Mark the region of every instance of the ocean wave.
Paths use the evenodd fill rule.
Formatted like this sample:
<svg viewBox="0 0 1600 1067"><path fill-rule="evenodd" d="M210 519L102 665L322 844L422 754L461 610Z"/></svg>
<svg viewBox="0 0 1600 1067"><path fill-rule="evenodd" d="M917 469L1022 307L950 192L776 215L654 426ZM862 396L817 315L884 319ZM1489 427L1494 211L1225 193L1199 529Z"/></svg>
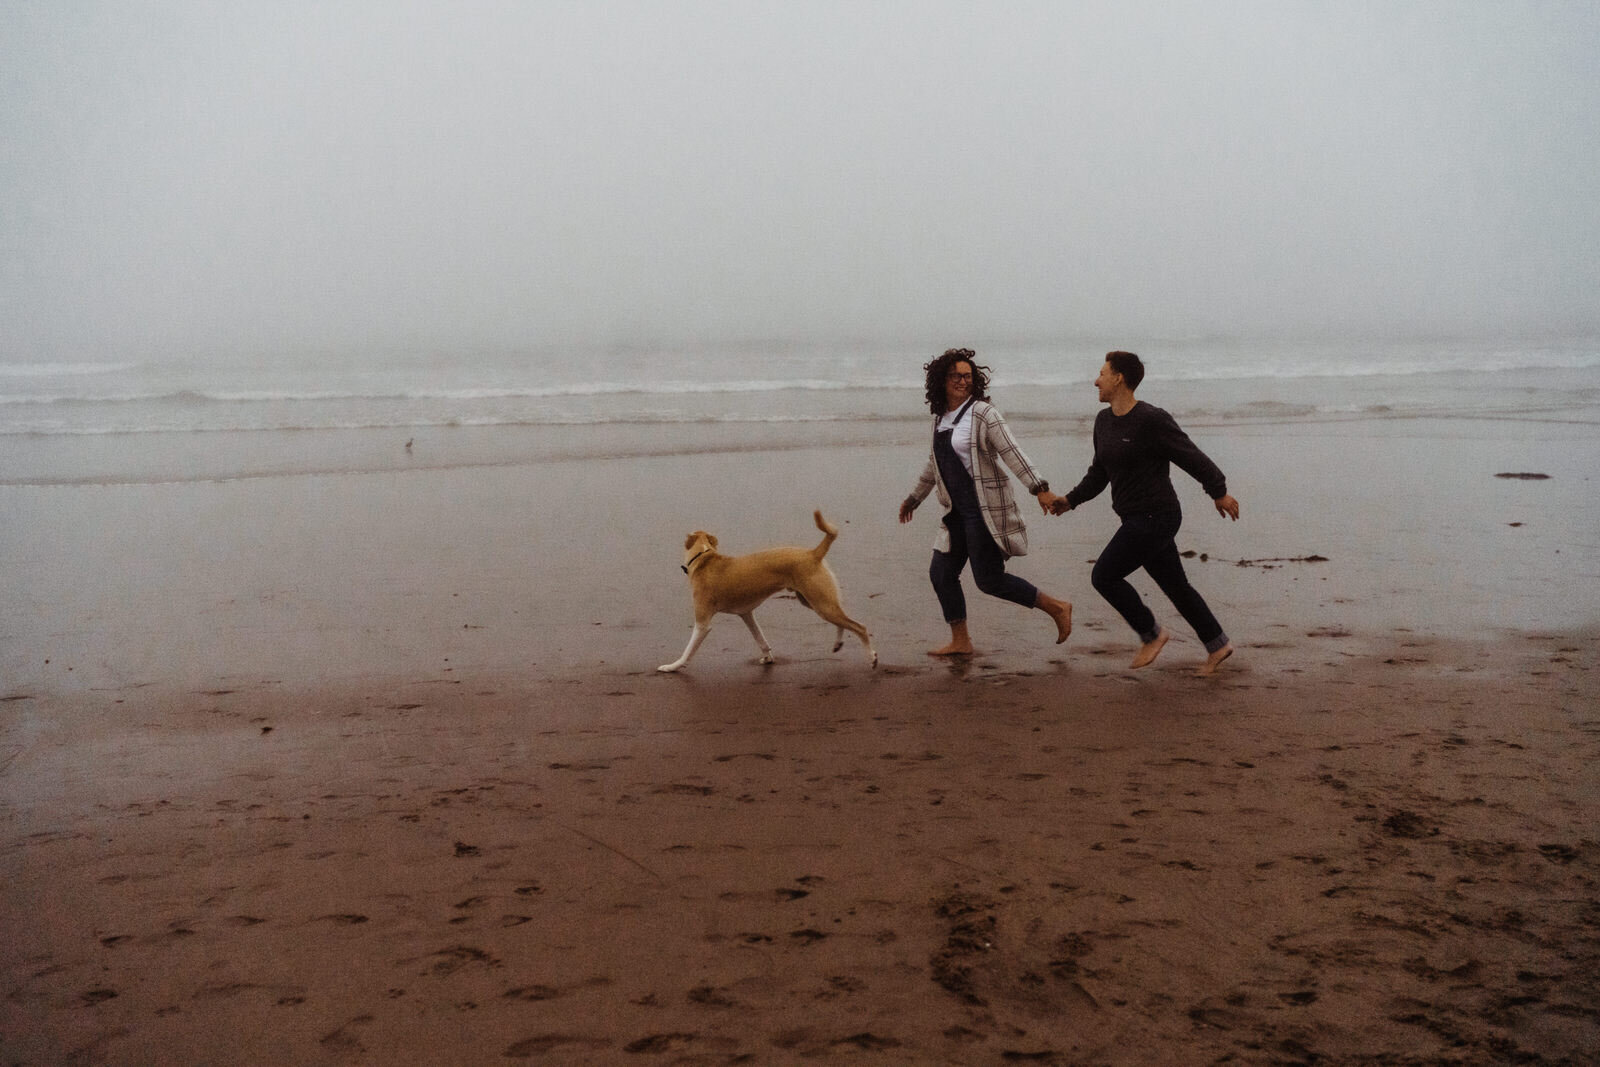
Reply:
<svg viewBox="0 0 1600 1067"><path fill-rule="evenodd" d="M538 401L593 398L728 396L756 394L921 391L921 384L890 377L830 378L800 378L581 382L557 385L387 388L266 389L182 388L169 390L67 393L0 392L0 407L139 404L192 406L316 403L483 403L501 401ZM1536 353L1507 352L1490 361L1479 356L1456 365L1412 363L1387 358L1341 366L1299 362L1276 365L1218 364L1202 367L1169 365L1151 373L1149 381L1204 381L1404 378L1527 371L1577 371L1600 368L1600 353L1561 353L1559 358L1542 358ZM1025 367L1018 372L996 375L994 386L1001 390L1084 387L1091 379L1083 373L1038 372Z"/></svg>
<svg viewBox="0 0 1600 1067"><path fill-rule="evenodd" d="M1189 365L1174 360L1150 368L1145 381L1211 382L1325 379L1332 380L1360 380L1387 377L1407 379L1472 374L1497 374L1522 371L1535 372L1583 371L1600 368L1600 351L1551 353L1507 352L1490 357L1480 354L1442 361L1435 358L1408 360L1376 355L1371 361L1353 361L1340 364L1328 361L1240 362L1232 363L1219 361L1206 365ZM995 384L1010 387L1049 387L1084 386L1093 377L1081 371L1076 373L1029 373L996 375Z"/></svg>
<svg viewBox="0 0 1600 1067"><path fill-rule="evenodd" d="M0 378L27 378L76 377L124 372L135 368L139 364L125 363L75 362L71 363L22 363L12 364L0 362Z"/></svg>
<svg viewBox="0 0 1600 1067"><path fill-rule="evenodd" d="M422 388L372 391L342 390L252 390L202 389L94 394L0 394L0 405L108 405L137 403L204 404L253 404L313 402L473 402L503 400L543 400L594 397L729 395L768 392L834 392L909 388L904 382L855 382L839 379L754 379L698 382L687 381L639 382L592 382L550 386L518 387Z"/></svg>
<svg viewBox="0 0 1600 1067"><path fill-rule="evenodd" d="M164 435L202 435L353 432L411 432L433 429L583 429L716 426L895 425L915 430L927 425L927 414L912 411L893 414L862 411L854 412L802 414L702 413L567 413L535 416L507 415L332 419L322 422L305 421L232 425L120 423L0 426L0 439ZM1477 407L1388 404L1344 404L1308 405L1262 402L1227 408L1201 406L1170 409L1187 425L1239 425L1295 422L1308 424L1353 421L1422 419L1485 419L1499 421L1567 421L1584 425L1598 425L1592 415L1593 403L1576 402L1525 407ZM1096 411L1070 412L1013 408L1007 412L1011 422L1046 427L1049 432L1074 432L1092 424Z"/></svg>
<svg viewBox="0 0 1600 1067"><path fill-rule="evenodd" d="M854 423L926 423L926 414L894 415L859 412L809 415L785 414L712 414L696 413L670 414L655 413L635 414L556 415L547 417L481 416L365 420L361 419L331 420L325 423L291 423L250 426L203 426L117 425L37 427L0 427L0 437L98 436L148 434L202 434L397 430L441 428L522 428L567 427L799 424Z"/></svg>

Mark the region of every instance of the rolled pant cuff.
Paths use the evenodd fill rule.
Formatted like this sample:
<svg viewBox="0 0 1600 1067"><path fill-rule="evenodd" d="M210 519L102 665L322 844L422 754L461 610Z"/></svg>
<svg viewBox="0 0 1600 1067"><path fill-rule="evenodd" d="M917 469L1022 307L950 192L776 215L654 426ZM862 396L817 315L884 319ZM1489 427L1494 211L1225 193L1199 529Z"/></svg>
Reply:
<svg viewBox="0 0 1600 1067"><path fill-rule="evenodd" d="M1223 632L1211 640L1205 643L1205 648L1208 654L1216 652L1230 643L1228 636Z"/></svg>

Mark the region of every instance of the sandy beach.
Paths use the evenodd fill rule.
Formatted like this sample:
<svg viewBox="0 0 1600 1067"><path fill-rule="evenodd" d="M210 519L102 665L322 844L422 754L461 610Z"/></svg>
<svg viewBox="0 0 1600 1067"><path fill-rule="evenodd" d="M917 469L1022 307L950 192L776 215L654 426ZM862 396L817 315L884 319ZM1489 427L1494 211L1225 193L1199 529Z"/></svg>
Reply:
<svg viewBox="0 0 1600 1067"><path fill-rule="evenodd" d="M1044 616L972 598L977 657L949 665L923 655L943 631L925 577L932 518L898 528L892 511L921 463L914 439L833 447L451 464L446 435L420 442L417 470L0 488L11 516L4 560L13 591L0 665L0 1061L7 1063L563 1063L1586 1063L1600 1044L1600 728L1590 427L1464 422L1430 426L1258 426L1208 443L1246 512L1238 525L1220 521L1185 483L1187 564L1239 647L1219 678L1194 678L1200 647L1157 598L1178 635L1152 670L1128 673L1132 637L1088 586L1089 562L1115 525L1108 507L1030 525L1034 548L1014 569L1078 605L1072 640L1051 645ZM869 625L884 661L875 672L795 602L777 600L760 613L779 662L760 668L742 625L723 619L684 676L658 675L687 637L690 608L677 554L688 529L712 529L730 551L814 540L813 506L843 529L831 558L851 613ZM1086 457L1082 441L1022 423L1025 444L1055 482L1070 486ZM1494 478L1517 470L1549 473L1548 482Z"/></svg>
<svg viewBox="0 0 1600 1067"><path fill-rule="evenodd" d="M716 1067L861 1063L899 1067L1600 1067L1600 1L1162 3L122 3L9 2L0 18L0 1067ZM821 529L850 628L822 621L830 590L796 579L753 613L697 625L685 546L704 530L729 557L780 547L804 570ZM950 441L1021 585L1001 582L973 526L986 596L965 567L963 609L951 592L938 493L899 521L946 414ZM1093 586L1094 578L1151 634L1109 572L1143 552L1207 636L1201 640L1143 570L1128 576L1167 633L1145 642ZM1228 637L1226 645L1175 574L1170 545L1120 522L1171 518L1160 467L1172 463L1183 567ZM1102 481L1118 484L1054 517L1028 491ZM992 458L1014 474L1029 550L1018 547ZM966 502L966 480L947 455L938 480Z"/></svg>

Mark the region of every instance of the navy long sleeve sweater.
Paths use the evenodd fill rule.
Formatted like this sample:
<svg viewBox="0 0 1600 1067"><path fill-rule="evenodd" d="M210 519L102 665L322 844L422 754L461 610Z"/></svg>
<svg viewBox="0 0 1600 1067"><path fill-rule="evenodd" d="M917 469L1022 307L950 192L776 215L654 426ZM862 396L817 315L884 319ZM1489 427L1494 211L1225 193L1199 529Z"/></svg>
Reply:
<svg viewBox="0 0 1600 1067"><path fill-rule="evenodd" d="M1082 480L1065 497L1073 508L1099 495L1109 483L1112 491L1112 508L1118 516L1182 511L1171 480L1169 464L1175 464L1196 479L1208 495L1217 500L1228 493L1223 472L1190 439L1167 411L1139 400L1127 414L1117 417L1108 406L1098 414L1093 433L1095 455Z"/></svg>

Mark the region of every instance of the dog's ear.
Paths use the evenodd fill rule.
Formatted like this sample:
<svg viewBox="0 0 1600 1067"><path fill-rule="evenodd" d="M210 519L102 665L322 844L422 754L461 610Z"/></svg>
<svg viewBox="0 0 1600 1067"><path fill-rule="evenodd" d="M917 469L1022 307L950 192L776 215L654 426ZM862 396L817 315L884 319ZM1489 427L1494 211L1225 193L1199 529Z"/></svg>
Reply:
<svg viewBox="0 0 1600 1067"><path fill-rule="evenodd" d="M711 549L716 549L718 546L718 539L713 535L707 533L706 539Z"/></svg>
<svg viewBox="0 0 1600 1067"><path fill-rule="evenodd" d="M696 538L696 533L691 533L686 536L686 538L684 546L685 550L689 549L695 544Z"/></svg>

